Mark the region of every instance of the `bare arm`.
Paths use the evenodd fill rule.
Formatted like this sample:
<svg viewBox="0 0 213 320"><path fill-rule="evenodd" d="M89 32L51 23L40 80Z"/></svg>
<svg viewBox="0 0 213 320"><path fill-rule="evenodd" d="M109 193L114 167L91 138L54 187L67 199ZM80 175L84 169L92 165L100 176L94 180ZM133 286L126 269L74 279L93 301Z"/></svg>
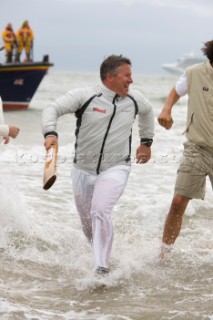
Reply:
<svg viewBox="0 0 213 320"><path fill-rule="evenodd" d="M158 118L158 121L160 125L167 129L169 129L171 128L173 123L173 119L171 115L172 109L172 108L176 102L180 99L180 97L177 93L175 87L173 87L169 94L167 98L164 106Z"/></svg>

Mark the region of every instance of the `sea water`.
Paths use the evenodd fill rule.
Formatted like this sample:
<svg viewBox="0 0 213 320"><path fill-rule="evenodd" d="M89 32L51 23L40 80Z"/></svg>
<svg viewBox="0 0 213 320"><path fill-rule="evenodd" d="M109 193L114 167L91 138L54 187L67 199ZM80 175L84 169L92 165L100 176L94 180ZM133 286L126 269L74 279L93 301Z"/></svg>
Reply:
<svg viewBox="0 0 213 320"><path fill-rule="evenodd" d="M79 218L74 205L70 175L72 165L75 123L75 117L71 115L63 116L58 122L59 141L58 176L54 186L46 192L42 187L45 152L41 130L41 111L48 103L70 89L100 82L98 74L65 72L59 72L51 70L41 84L27 111L4 112L6 123L19 125L21 131L16 140L11 140L10 144L1 146L0 155L0 241L4 249L0 253L0 319L23 320L27 319L58 320L166 320L174 319L183 320L213 320L213 215L212 190L208 179L205 201L192 200L187 208L180 236L177 240L171 253L163 265L157 263L164 222L172 197L177 169L182 155L186 114L186 97L182 98L173 109L174 124L171 130L166 130L158 125L157 118L168 93L176 81L175 77L135 75L133 86L142 92L153 105L155 117L155 135L152 151L152 159L146 164L136 164L134 154L139 143L137 121L133 127L132 169L126 189L113 211L112 217L115 235L110 263L111 273L101 280L93 275L93 253L82 232Z"/></svg>

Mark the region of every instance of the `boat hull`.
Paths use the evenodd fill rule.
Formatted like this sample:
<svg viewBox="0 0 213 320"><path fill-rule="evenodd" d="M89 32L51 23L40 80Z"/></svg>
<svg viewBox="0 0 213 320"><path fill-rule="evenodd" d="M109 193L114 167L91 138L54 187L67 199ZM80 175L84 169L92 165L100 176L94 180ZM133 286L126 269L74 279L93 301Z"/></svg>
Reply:
<svg viewBox="0 0 213 320"><path fill-rule="evenodd" d="M28 108L31 100L43 78L49 69L53 64L46 62L29 62L25 63L12 63L0 65L0 94L3 104L3 110L23 110Z"/></svg>

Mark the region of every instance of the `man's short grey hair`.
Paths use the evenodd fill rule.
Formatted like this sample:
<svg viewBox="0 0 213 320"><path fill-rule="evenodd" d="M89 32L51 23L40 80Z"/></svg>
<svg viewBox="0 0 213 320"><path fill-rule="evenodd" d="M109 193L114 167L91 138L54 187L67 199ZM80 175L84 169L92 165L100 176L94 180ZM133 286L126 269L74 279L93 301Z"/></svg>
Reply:
<svg viewBox="0 0 213 320"><path fill-rule="evenodd" d="M106 79L107 74L116 75L117 71L117 70L121 65L125 64L132 65L130 59L121 55L111 55L105 59L102 63L100 67L100 77L102 81Z"/></svg>

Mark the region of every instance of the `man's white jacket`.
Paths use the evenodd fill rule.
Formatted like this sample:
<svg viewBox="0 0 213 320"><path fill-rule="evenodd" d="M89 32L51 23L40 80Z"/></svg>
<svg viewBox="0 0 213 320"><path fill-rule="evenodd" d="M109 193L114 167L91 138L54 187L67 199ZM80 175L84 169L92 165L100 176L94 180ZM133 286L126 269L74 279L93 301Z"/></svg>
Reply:
<svg viewBox="0 0 213 320"><path fill-rule="evenodd" d="M57 119L64 114L75 113L77 119L75 135L76 135L74 164L77 168L93 174L97 174L115 165L124 164L131 165L131 151L132 129L136 114L138 118L139 135L140 139L152 139L154 135L154 121L153 110L149 102L139 91L133 90L129 91L129 95L121 98L102 84L100 86L75 89L68 92L44 108L42 116L42 124L44 136L57 134Z"/></svg>

